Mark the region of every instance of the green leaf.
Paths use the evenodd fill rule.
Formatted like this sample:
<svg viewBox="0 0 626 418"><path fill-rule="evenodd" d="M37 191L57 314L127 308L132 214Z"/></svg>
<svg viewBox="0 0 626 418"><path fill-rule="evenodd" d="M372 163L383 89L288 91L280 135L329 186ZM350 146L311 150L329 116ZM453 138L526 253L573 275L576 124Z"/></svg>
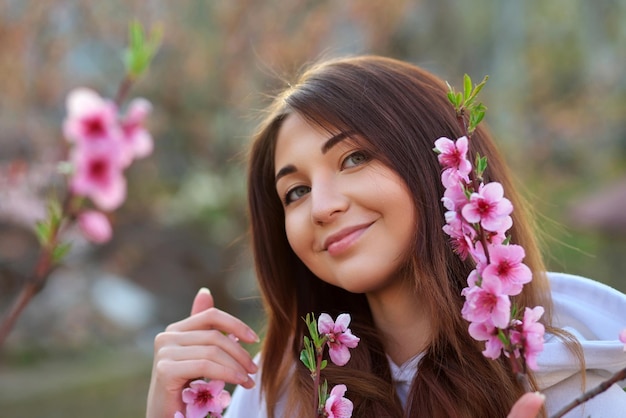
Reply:
<svg viewBox="0 0 626 418"><path fill-rule="evenodd" d="M457 108L460 108L462 106L463 102L463 97L461 92L457 92L455 97L456 103Z"/></svg>
<svg viewBox="0 0 626 418"><path fill-rule="evenodd" d="M456 107L456 100L454 91L449 91L447 94L448 99L451 103L452 104Z"/></svg>
<svg viewBox="0 0 626 418"><path fill-rule="evenodd" d="M305 366L308 370L312 370L312 368L309 362L309 359L307 354L307 350L305 349L306 350L302 350L300 354L300 359L301 361Z"/></svg>
<svg viewBox="0 0 626 418"><path fill-rule="evenodd" d="M38 240L41 246L44 247L49 244L50 236L50 224L46 221L40 221L35 224L35 232Z"/></svg>
<svg viewBox="0 0 626 418"><path fill-rule="evenodd" d="M57 228L60 223L62 216L62 209L60 204L57 199L53 198L48 202L48 212L51 229Z"/></svg>
<svg viewBox="0 0 626 418"><path fill-rule="evenodd" d="M129 46L124 52L123 57L127 74L132 79L138 78L147 69L160 46L162 38L162 29L159 27L154 27L148 40L146 37L142 26L136 19L129 24Z"/></svg>
<svg viewBox="0 0 626 418"><path fill-rule="evenodd" d="M71 243L63 243L58 245L53 249L52 254L52 260L53 264L59 264L62 260L67 254L71 248Z"/></svg>
<svg viewBox="0 0 626 418"><path fill-rule="evenodd" d="M323 359L320 366L320 370L322 370L326 368L328 362L325 358L324 361Z"/></svg>
<svg viewBox="0 0 626 418"><path fill-rule="evenodd" d="M482 157L477 153L475 162L476 172L478 177L482 177L483 174L487 167L487 158L486 156Z"/></svg>
<svg viewBox="0 0 626 418"><path fill-rule="evenodd" d="M472 93L472 97L476 97L485 85L490 76L486 75L485 76L481 82L476 86L475 87Z"/></svg>
<svg viewBox="0 0 626 418"><path fill-rule="evenodd" d="M467 102L472 92L472 84L470 76L468 74L464 74L464 98Z"/></svg>

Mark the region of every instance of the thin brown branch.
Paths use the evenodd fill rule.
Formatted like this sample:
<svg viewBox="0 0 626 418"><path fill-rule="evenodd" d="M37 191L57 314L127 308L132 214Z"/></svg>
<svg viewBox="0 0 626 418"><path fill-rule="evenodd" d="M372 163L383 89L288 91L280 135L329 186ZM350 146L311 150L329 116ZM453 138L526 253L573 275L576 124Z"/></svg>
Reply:
<svg viewBox="0 0 626 418"><path fill-rule="evenodd" d="M608 379L604 381L594 388L582 394L582 395L575 399L560 410L558 412L551 416L551 418L560 418L573 409L605 391L615 383L620 381L626 379L626 367L616 373Z"/></svg>

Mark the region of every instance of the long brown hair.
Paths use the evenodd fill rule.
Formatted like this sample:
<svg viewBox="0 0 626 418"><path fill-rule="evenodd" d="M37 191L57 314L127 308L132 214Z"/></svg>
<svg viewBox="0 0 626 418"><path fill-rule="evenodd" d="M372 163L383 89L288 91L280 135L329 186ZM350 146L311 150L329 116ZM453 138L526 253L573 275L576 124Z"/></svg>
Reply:
<svg viewBox="0 0 626 418"><path fill-rule="evenodd" d="M411 64L382 57L364 56L329 61L312 67L275 100L252 145L249 169L249 204L253 248L258 278L268 320L262 355L262 387L271 417L282 393L287 393L289 416L307 416L303 411L312 410L312 383L307 371L298 359L304 331L303 317L310 312L351 313L353 332L362 338L349 363L342 368L330 367L324 371L330 386L341 382L348 386L348 396L355 404L354 417L492 417L505 416L512 405L526 389L515 378L507 362L487 360L481 353L483 347L469 336L466 322L461 318L462 296L468 274L474 267L470 261L463 262L452 250L442 228L444 224L444 209L440 200L444 190L440 181L440 168L432 147L438 137L458 138L463 135L456 120L455 112L447 100L445 84L433 75ZM298 113L314 125L358 135L374 155L401 176L412 195L418 216L416 225L409 225L415 232L409 259L403 268L414 280L415 291L426 304L432 323L432 337L411 388L406 411L402 408L396 395L382 341L374 325L365 295L351 293L324 282L311 273L292 251L286 237L282 204L275 188L274 147L283 120L291 113ZM512 242L522 245L526 251L525 263L533 270L534 279L513 302L521 306L545 306L544 323L549 326L552 301L537 244L506 166L485 128L478 128L471 139L470 153L487 156L489 165L484 179L502 183L507 197L514 204Z"/></svg>

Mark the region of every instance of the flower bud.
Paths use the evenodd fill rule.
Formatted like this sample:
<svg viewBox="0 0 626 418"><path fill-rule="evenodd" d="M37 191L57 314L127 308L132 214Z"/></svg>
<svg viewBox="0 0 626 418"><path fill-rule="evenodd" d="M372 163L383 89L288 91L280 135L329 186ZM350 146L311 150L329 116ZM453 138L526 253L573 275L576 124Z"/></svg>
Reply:
<svg viewBox="0 0 626 418"><path fill-rule="evenodd" d="M103 213L92 210L81 213L78 217L78 225L83 234L89 241L100 244L104 243L110 240L112 236L112 227L107 217Z"/></svg>

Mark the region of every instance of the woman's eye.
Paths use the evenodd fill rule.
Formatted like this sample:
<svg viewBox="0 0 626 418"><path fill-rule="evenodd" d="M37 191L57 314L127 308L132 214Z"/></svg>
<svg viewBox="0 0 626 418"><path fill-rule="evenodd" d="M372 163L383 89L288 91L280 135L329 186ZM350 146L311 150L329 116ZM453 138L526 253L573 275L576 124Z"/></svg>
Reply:
<svg viewBox="0 0 626 418"><path fill-rule="evenodd" d="M286 194L285 199L285 204L287 205L299 199L305 195L310 191L310 187L306 186L296 186L288 191Z"/></svg>
<svg viewBox="0 0 626 418"><path fill-rule="evenodd" d="M366 153L362 151L356 151L349 155L345 158L342 164L342 168L349 168L357 166L362 164L366 162L370 159Z"/></svg>

